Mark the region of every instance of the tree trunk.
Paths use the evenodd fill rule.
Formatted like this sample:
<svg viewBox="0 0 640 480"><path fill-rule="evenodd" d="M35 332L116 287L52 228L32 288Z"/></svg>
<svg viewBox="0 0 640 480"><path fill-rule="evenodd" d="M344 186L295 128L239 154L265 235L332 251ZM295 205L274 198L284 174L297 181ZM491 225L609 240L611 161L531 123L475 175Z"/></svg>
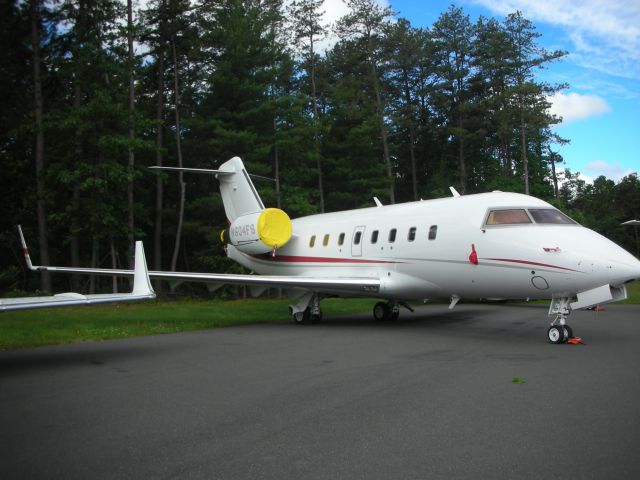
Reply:
<svg viewBox="0 0 640 480"><path fill-rule="evenodd" d="M161 49L158 56L158 69L157 90L156 113L156 166L163 166L163 155L162 151L163 143L163 117L164 95L164 51ZM164 190L163 180L159 175L156 180L155 222L154 229L154 268L159 271L162 270L162 230ZM160 280L155 280L154 288L158 292L162 291L163 282Z"/></svg>
<svg viewBox="0 0 640 480"><path fill-rule="evenodd" d="M180 112L179 111L180 101L179 86L178 67L175 40L175 36L172 37L172 53L174 68L174 92L175 114L175 121L176 133L175 137L178 161L178 167L182 169L183 165L181 146ZM186 187L183 176L183 172L179 171L180 199L178 217L178 221L174 249L171 264L171 271L175 271L180 247L184 215L184 209L186 193Z"/></svg>
<svg viewBox="0 0 640 480"><path fill-rule="evenodd" d="M529 195L529 178L528 161L526 143L525 121L524 118L524 101L520 93L520 134L522 154L523 166L524 171L525 193L527 195Z"/></svg>
<svg viewBox="0 0 640 480"><path fill-rule="evenodd" d="M457 105L457 118L458 136L457 134L458 146L459 168L461 188L461 193L465 194L466 190L467 180L466 166L465 162L464 141L463 128L462 105L463 101L462 96L463 81L461 77L461 67L464 61L462 57L459 61L456 61L457 69L457 80L456 78L458 92Z"/></svg>
<svg viewBox="0 0 640 480"><path fill-rule="evenodd" d="M403 73L405 102L409 109L409 142L410 152L411 172L413 196L414 201L418 201L417 165L415 151L415 123L414 123L411 93L407 72L404 69Z"/></svg>
<svg viewBox="0 0 640 480"><path fill-rule="evenodd" d="M135 226L134 219L134 182L133 177L135 161L133 142L135 137L134 120L134 77L133 32L132 5L132 0L127 0L127 29L128 51L128 70L129 80L128 103L129 125L128 134L129 138L128 155L128 169L129 179L127 189L128 215L129 257L129 262L130 268L133 268L134 256L134 230Z"/></svg>
<svg viewBox="0 0 640 480"><path fill-rule="evenodd" d="M458 138L458 145L459 167L460 173L461 193L465 194L466 190L467 178L465 161L464 144L464 139L462 133L459 133ZM459 115L458 123L458 127L460 132L462 131L462 119Z"/></svg>
<svg viewBox="0 0 640 480"><path fill-rule="evenodd" d="M383 156L387 171L387 175L391 182L389 191L391 204L395 204L395 182L390 158L390 154L388 144L386 125L384 119L384 112L380 90L379 86L377 70L374 62L370 59L371 65L371 73L375 96L377 113L379 118L380 131L383 150Z"/></svg>
<svg viewBox="0 0 640 480"><path fill-rule="evenodd" d="M555 162L553 158L551 158L552 176L554 187L554 196L557 200L559 196L558 185L557 175L556 171Z"/></svg>
<svg viewBox="0 0 640 480"><path fill-rule="evenodd" d="M41 262L45 265L50 265L48 238L48 233L46 213L44 173L45 164L44 157L43 107L42 86L40 56L40 31L39 26L40 0L31 0L30 7L31 33L34 91L34 110L36 135L35 140L35 162L37 205L38 233ZM52 291L50 272L42 271L40 275L41 281L41 289L48 292Z"/></svg>
<svg viewBox="0 0 640 480"><path fill-rule="evenodd" d="M313 34L311 34L309 39L310 41L310 61L311 67L310 72L312 92L312 104L314 127L314 152L316 159L316 166L318 173L318 184L320 207L321 213L325 213L325 203L323 181L322 158L320 152L320 146L318 128L319 130L319 118L317 104L317 96L315 76L315 56Z"/></svg>
<svg viewBox="0 0 640 480"><path fill-rule="evenodd" d="M110 238L110 254L112 263L111 268L113 269L117 269L116 252L115 245L113 239L114 238ZM112 285L113 293L118 293L118 289L117 276L112 276Z"/></svg>
<svg viewBox="0 0 640 480"><path fill-rule="evenodd" d="M92 236L92 241L91 267L92 269L97 268L98 259L99 251L98 253L99 243L96 236ZM96 275L91 275L90 278L90 289L89 287L90 294L95 294L96 290Z"/></svg>
<svg viewBox="0 0 640 480"><path fill-rule="evenodd" d="M80 227L78 223L78 214L81 202L79 182L74 182L71 201L72 209L70 247L71 263L72 267L80 267L80 244L78 234ZM80 127L78 126L75 133L75 151L74 158L76 166L80 163L82 155L82 136ZM82 92L77 78L76 77L74 89L74 100L73 105L76 112L80 110ZM71 275L72 291L78 291L80 283L80 279L79 275Z"/></svg>
<svg viewBox="0 0 640 480"><path fill-rule="evenodd" d="M279 151L277 141L274 144L274 172L275 178L276 196L277 208L281 208L280 174L279 155ZM274 138L277 128L277 123L274 115L273 123L274 133Z"/></svg>

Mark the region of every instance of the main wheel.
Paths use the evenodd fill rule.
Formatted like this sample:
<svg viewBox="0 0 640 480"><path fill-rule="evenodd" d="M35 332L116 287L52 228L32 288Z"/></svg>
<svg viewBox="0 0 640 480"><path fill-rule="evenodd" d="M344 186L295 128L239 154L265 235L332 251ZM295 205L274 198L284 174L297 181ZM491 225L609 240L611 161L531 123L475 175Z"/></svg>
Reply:
<svg viewBox="0 0 640 480"><path fill-rule="evenodd" d="M547 334L549 342L553 344L559 344L565 342L565 337L564 326L557 325L553 325L548 328Z"/></svg>
<svg viewBox="0 0 640 480"><path fill-rule="evenodd" d="M383 302L378 302L374 305L373 312L373 316L376 321L385 321L389 319L390 309L387 303Z"/></svg>
<svg viewBox="0 0 640 480"><path fill-rule="evenodd" d="M299 325L306 324L310 323L311 319L311 317L309 309L308 308L303 311L297 312L292 315L294 322Z"/></svg>

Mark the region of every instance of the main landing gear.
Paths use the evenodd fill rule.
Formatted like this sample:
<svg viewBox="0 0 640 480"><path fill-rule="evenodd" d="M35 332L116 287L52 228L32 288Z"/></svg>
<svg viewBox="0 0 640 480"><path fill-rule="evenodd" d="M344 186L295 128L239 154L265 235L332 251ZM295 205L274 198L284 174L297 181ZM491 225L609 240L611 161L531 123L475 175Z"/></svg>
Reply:
<svg viewBox="0 0 640 480"><path fill-rule="evenodd" d="M322 313L320 307L320 300L317 294L309 294L302 297L302 299L294 306L290 306L290 309L294 323L301 325L306 324L316 324L322 322Z"/></svg>
<svg viewBox="0 0 640 480"><path fill-rule="evenodd" d="M553 298L549 310L549 316L555 315L555 317L547 331L547 338L549 342L555 344L566 343L569 339L574 337L572 328L566 324L566 320L571 311L570 304L570 298L566 297L561 298Z"/></svg>
<svg viewBox="0 0 640 480"><path fill-rule="evenodd" d="M394 322L398 320L399 316L399 306L398 302L392 301L387 302L378 302L374 305L373 312L373 316L376 321Z"/></svg>

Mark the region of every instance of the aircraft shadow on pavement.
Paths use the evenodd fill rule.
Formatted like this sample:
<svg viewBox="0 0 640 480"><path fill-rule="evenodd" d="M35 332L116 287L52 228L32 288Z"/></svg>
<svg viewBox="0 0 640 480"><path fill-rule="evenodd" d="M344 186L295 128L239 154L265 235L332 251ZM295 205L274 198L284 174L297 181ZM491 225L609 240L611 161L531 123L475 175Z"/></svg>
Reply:
<svg viewBox="0 0 640 480"><path fill-rule="evenodd" d="M31 371L54 369L84 365L96 367L107 365L112 362L135 357L166 354L172 347L165 345L148 345L144 346L128 344L124 345L122 341L113 341L51 346L25 350L17 350L5 352L0 352L0 375Z"/></svg>

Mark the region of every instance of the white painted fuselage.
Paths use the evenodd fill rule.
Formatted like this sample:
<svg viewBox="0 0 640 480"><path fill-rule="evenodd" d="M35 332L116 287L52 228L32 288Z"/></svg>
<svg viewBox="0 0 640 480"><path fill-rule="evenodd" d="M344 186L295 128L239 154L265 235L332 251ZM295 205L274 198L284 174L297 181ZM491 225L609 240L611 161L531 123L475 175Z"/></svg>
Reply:
<svg viewBox="0 0 640 480"><path fill-rule="evenodd" d="M555 224L539 223L486 225L488 213L496 209L555 209L551 205L533 197L515 193L494 192L315 215L292 220L293 238L272 254L248 255L229 245L228 256L258 274L312 277L367 277L380 279L380 291L372 292L371 296L407 300L455 296L464 298L537 299L568 297L606 284L619 285L640 277L640 261L608 239L576 223ZM328 291L324 293L340 295L340 290Z"/></svg>

